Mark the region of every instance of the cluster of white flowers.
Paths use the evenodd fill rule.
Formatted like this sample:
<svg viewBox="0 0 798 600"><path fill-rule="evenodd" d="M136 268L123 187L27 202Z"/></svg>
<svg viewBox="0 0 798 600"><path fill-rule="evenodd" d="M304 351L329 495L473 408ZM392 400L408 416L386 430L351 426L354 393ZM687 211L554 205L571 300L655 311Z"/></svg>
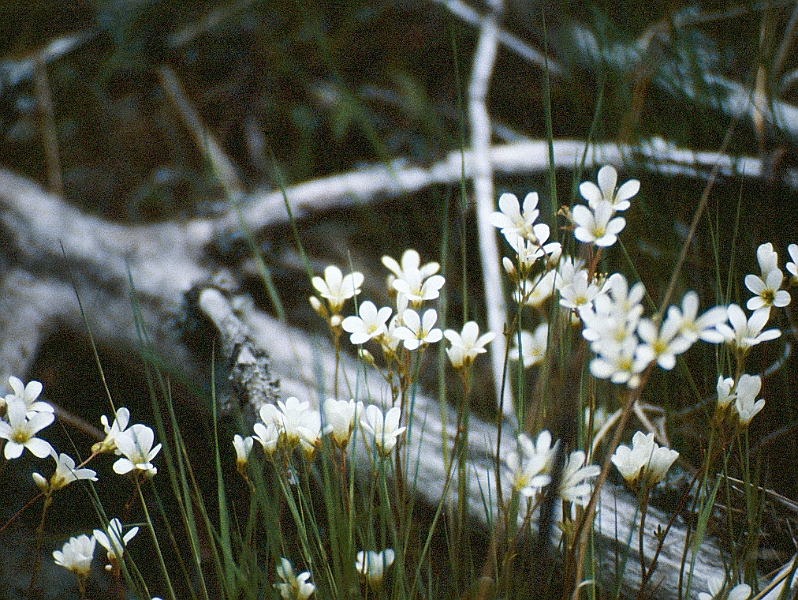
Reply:
<svg viewBox="0 0 798 600"><path fill-rule="evenodd" d="M373 436L376 450L382 455L389 455L406 428L399 425L401 414L399 407L394 407L383 413L382 409L375 405L364 406L363 401L326 399L322 412L312 409L308 401L300 402L296 397L289 397L284 403L281 399L276 405L266 404L260 408L261 422L253 424L254 435L245 437L235 435L233 442L240 471L247 463L254 441L259 441L267 458L271 460L278 448L290 454L297 446L301 447L306 458L312 460L325 435L329 435L332 442L338 448L346 448L358 421L362 429Z"/></svg>
<svg viewBox="0 0 798 600"><path fill-rule="evenodd" d="M106 556L108 563L105 568L110 571L119 568L120 562L123 558L125 549L130 540L138 533L139 527L132 527L127 532L123 532L123 525L119 519L113 517L104 529L95 529L90 537L84 534L71 538L63 545L61 550L55 550L53 554L54 562L75 574L79 580L85 580L89 575L97 541L106 551Z"/></svg>
<svg viewBox="0 0 798 600"><path fill-rule="evenodd" d="M582 334L595 355L589 364L592 376L635 388L640 385L642 373L653 363L666 370L674 369L677 357L699 340L710 343L728 343L741 360L754 345L779 337L779 329L765 329L773 307L780 308L789 305L791 295L782 288L784 276L778 265L778 256L770 243L761 244L756 252L761 273L746 275L744 284L753 295L746 304L750 316L738 305L716 306L700 314L698 296L694 291L686 291L679 305L669 306L662 315L645 316L642 304L645 293L642 283L629 284L623 274L617 273L604 277L592 274L581 261L562 254L560 244L548 243L549 227L535 222L539 215L537 193L527 194L521 211L517 198L511 194L502 194L499 203L501 211L491 214L491 223L499 228L517 255L517 260L504 259L505 270L516 285L514 297L517 302L537 309L556 292L559 306L572 312L582 325ZM583 181L578 190L588 204L575 206L569 213L577 241L600 247L613 246L626 221L615 214L630 208L630 199L640 190L640 181L630 180L618 186L617 171L611 166L603 166L597 174L598 184ZM515 335L509 358L522 361L524 368L539 364L546 355L549 333L548 323L542 322L531 332L522 329ZM742 394L737 393L734 408L741 424L747 425L764 404L764 400L756 401L749 392L749 379L742 378ZM798 281L798 245L792 244L787 248L793 261L786 264L787 271ZM728 387L737 390L741 384L732 381ZM539 264L544 265L537 273L533 267Z"/></svg>
<svg viewBox="0 0 798 600"><path fill-rule="evenodd" d="M5 440L4 454L6 459L16 459L27 449L38 458L52 457L56 467L49 478L36 471L32 475L34 482L41 492L48 498L71 483L81 480L97 481L96 472L83 466L88 460L79 466L70 455L57 452L50 443L36 436L40 431L55 421L55 410L51 404L38 399L44 388L39 381L30 381L26 386L19 378L11 376L8 381L12 392L0 398L0 439ZM158 472L152 461L161 449L161 444L154 445L154 431L142 423L129 426L130 414L128 409L123 407L117 411L112 424L105 415L101 419L106 437L93 446L91 459L102 453L112 453L118 456L113 468L117 474L134 473L137 477L150 478ZM119 519L112 519L104 530L96 529L91 536L83 534L70 538L61 549L53 552L54 562L74 573L82 586L88 577L97 541L106 549L109 562L108 569L118 568L126 545L138 531L137 526L124 533Z"/></svg>
<svg viewBox="0 0 798 600"><path fill-rule="evenodd" d="M392 307L383 307L379 309L370 301L363 302L359 308L358 314L344 318L341 324L343 330L349 333L351 344L362 345L372 339L381 346L384 354L389 357L394 356L401 343L410 352L442 340L443 332L435 327L438 317L436 310L431 308L420 313L423 302L437 299L445 282L444 277L436 274L441 266L436 262L431 262L421 265L420 256L415 250L406 250L401 259L401 264L389 256L384 256L382 262L391 273L388 280L389 288L396 296L396 313Z"/></svg>
<svg viewBox="0 0 798 600"><path fill-rule="evenodd" d="M754 416L764 408L765 399L755 399L761 390L762 384L761 376L757 375L742 374L736 382L731 378L718 377L717 386L717 396L716 419L722 422L731 411L738 425L745 427L749 425Z"/></svg>
<svg viewBox="0 0 798 600"><path fill-rule="evenodd" d="M661 447L655 442L653 433L645 434L639 431L633 437L631 447L624 445L619 445L611 460L629 486L635 489L639 486L648 489L662 480L679 455L677 451L665 447Z"/></svg>
<svg viewBox="0 0 798 600"><path fill-rule="evenodd" d="M519 452L513 451L508 453L505 461L513 473L513 489L529 498L537 497L552 480L551 474L559 442L552 443L551 433L546 429L539 433L535 443L527 434L520 434L517 439ZM591 484L588 480L600 474L598 465L586 464L586 454L580 450L575 450L569 454L561 472L557 492L561 499L574 505L584 506L588 501L593 489Z"/></svg>

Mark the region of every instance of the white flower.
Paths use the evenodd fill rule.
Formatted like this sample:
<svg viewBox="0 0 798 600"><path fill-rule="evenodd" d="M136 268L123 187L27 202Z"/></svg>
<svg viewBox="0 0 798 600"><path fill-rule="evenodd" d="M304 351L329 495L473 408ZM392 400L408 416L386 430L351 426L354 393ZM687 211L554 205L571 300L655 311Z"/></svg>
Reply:
<svg viewBox="0 0 798 600"><path fill-rule="evenodd" d="M798 280L798 245L794 244L790 244L788 247L788 252L792 260L791 262L787 262L785 266L786 270L792 275L792 281Z"/></svg>
<svg viewBox="0 0 798 600"><path fill-rule="evenodd" d="M6 439L4 454L6 459L14 459L20 457L25 447L38 458L43 458L54 452L52 446L44 440L35 437L38 432L51 424L56 419L53 412L33 412L28 415L28 407L24 400L14 396L6 396L6 420L0 420L0 438Z"/></svg>
<svg viewBox="0 0 798 600"><path fill-rule="evenodd" d="M731 378L724 378L721 374L718 378L716 387L717 393L717 407L724 410L736 397L736 393L731 392L734 385L734 380Z"/></svg>
<svg viewBox="0 0 798 600"><path fill-rule="evenodd" d="M255 440L252 436L243 437L239 434L234 434L233 443L236 453L237 467L241 472L246 465Z"/></svg>
<svg viewBox="0 0 798 600"><path fill-rule="evenodd" d="M698 314L699 304L698 294L691 290L683 296L681 308L670 306L667 313L668 319L678 319L680 323L679 335L693 341L701 340L711 343L720 343L726 340L716 328L717 325L727 320L727 308L722 306L716 306L707 310L699 318Z"/></svg>
<svg viewBox="0 0 798 600"><path fill-rule="evenodd" d="M480 336L478 324L472 320L464 324L461 334L454 330L448 329L442 334L450 341L451 345L446 351L451 363L454 368L467 367L473 363L478 354L486 352L485 346L495 338L495 333L490 331Z"/></svg>
<svg viewBox="0 0 798 600"><path fill-rule="evenodd" d="M627 337L619 344L606 343L601 345L599 354L591 360L589 368L592 375L600 379L609 379L614 383L626 383L629 388L636 388L640 382L640 375L650 363L650 355L639 356L637 340L633 337Z"/></svg>
<svg viewBox="0 0 798 600"><path fill-rule="evenodd" d="M362 428L373 435L376 448L379 453L384 456L388 456L397 444L398 438L406 429L406 427L399 427L399 423L401 416L401 412L399 407L393 407L384 415L380 408L374 405L369 405L366 409L364 418L360 421Z"/></svg>
<svg viewBox="0 0 798 600"><path fill-rule="evenodd" d="M535 308L540 306L551 296L555 286L556 272L553 270L538 273L532 280L524 280L520 282L518 287L513 293L513 298L517 303L522 302L527 306Z"/></svg>
<svg viewBox="0 0 798 600"><path fill-rule="evenodd" d="M255 423L253 429L255 433L252 437L262 445L266 458L271 459L275 451L280 440L280 431L274 421L267 424L261 423Z"/></svg>
<svg viewBox="0 0 798 600"><path fill-rule="evenodd" d="M405 278L405 274L410 272L419 271L422 279L426 279L439 271L440 265L436 262L430 262L420 267L420 256L416 250L408 249L403 254L401 260L401 265L394 259L388 256L382 256L382 264L391 271L396 278L401 279Z"/></svg>
<svg viewBox="0 0 798 600"><path fill-rule="evenodd" d="M643 343L638 350L638 356L642 359L649 361L655 360L660 367L666 370L672 370L676 363L676 356L688 350L693 343L690 339L679 335L681 328L681 319L675 315L666 319L659 328L651 319L644 318L639 321L636 331Z"/></svg>
<svg viewBox="0 0 798 600"><path fill-rule="evenodd" d="M84 534L77 537L72 537L63 545L62 550L54 550L53 555L55 564L65 568L80 578L87 578L91 569L91 564L96 545L96 540L94 536L90 537Z"/></svg>
<svg viewBox="0 0 798 600"><path fill-rule="evenodd" d="M56 469L48 482L45 478L38 473L33 473L33 478L39 488L43 491L55 492L61 489L70 483L79 480L87 480L97 481L96 473L93 469L81 468L76 469L76 463L71 457L63 453L57 456L54 452L52 456L56 462Z"/></svg>
<svg viewBox="0 0 798 600"><path fill-rule="evenodd" d="M574 235L580 242L593 244L602 247L612 246L617 240L617 235L624 229L626 222L623 217L613 217L614 211L613 206L606 202L600 202L592 209L582 205L577 205L573 207L571 215L575 226Z"/></svg>
<svg viewBox="0 0 798 600"><path fill-rule="evenodd" d="M343 400L327 399L322 406L326 424L324 430L324 434L330 434L335 444L341 448L346 447L353 431L357 416L363 412L364 406L362 402L355 402L353 399L348 401Z"/></svg>
<svg viewBox="0 0 798 600"><path fill-rule="evenodd" d="M773 247L772 243L767 242L760 245L757 249L757 260L763 277L767 275L770 272L778 269L778 256Z"/></svg>
<svg viewBox="0 0 798 600"><path fill-rule="evenodd" d="M395 335L396 330L401 326L401 319L399 314L396 314L390 321L388 325L387 331L380 340L381 345L384 353L390 355L395 354L402 342L402 340Z"/></svg>
<svg viewBox="0 0 798 600"><path fill-rule="evenodd" d="M154 432L150 427L142 424L136 424L116 436L116 444L123 457L117 460L112 467L117 474L126 474L134 470L150 477L157 474L157 469L151 462L163 446L159 443L153 448Z"/></svg>
<svg viewBox="0 0 798 600"><path fill-rule="evenodd" d="M636 321L643 312L642 300L645 295L645 287L642 282L637 282L630 288L626 279L621 273L613 273L607 280L604 287L611 297L613 306L619 309L627 315L626 319Z"/></svg>
<svg viewBox="0 0 798 600"><path fill-rule="evenodd" d="M766 308L755 310L747 320L742 308L735 304L730 304L727 310L729 324L720 323L715 327L725 338L729 342L739 349L745 351L751 347L762 342L778 338L782 333L777 329L762 330L769 318L770 310Z"/></svg>
<svg viewBox="0 0 798 600"><path fill-rule="evenodd" d="M721 577L712 576L707 579L707 586L710 593L701 592L698 596L698 600L732 600L747 600L750 596L752 589L746 584L740 584L736 586L729 591L727 596L722 595L725 583L725 579Z"/></svg>
<svg viewBox="0 0 798 600"><path fill-rule="evenodd" d="M17 377L11 376L9 379L9 383L14 393L5 397L5 401L8 402L9 398L14 397L24 401L27 407L27 412L55 412L52 405L43 401L37 401L38 396L42 393L43 387L40 382L33 380L26 385Z"/></svg>
<svg viewBox="0 0 798 600"><path fill-rule="evenodd" d="M521 494L527 497L532 497L541 489L550 483L551 479L550 473L558 442L551 446L552 437L548 429L539 433L536 443L532 442L531 438L523 433L518 436L518 445L521 453L510 451L506 458L506 463L513 473L513 488Z"/></svg>
<svg viewBox="0 0 798 600"><path fill-rule="evenodd" d="M588 283L588 272L582 268L574 274L572 282L560 288L560 299L559 304L564 307L577 310L591 303L599 293L599 287L593 282Z"/></svg>
<svg viewBox="0 0 798 600"><path fill-rule="evenodd" d="M111 564L105 567L108 569L117 564L122 558L124 554L124 549L133 537L140 531L138 526L131 528L128 532L123 535L123 528L121 522L116 518L112 518L106 530L94 529L93 533L96 539L106 550L108 560Z"/></svg>
<svg viewBox="0 0 798 600"><path fill-rule="evenodd" d="M392 284L394 289L402 294L415 306L426 300L432 300L438 298L440 294L439 291L445 283L445 278L439 275L434 275L424 279L420 270L413 271L405 271L403 277L395 279Z"/></svg>
<svg viewBox="0 0 798 600"><path fill-rule="evenodd" d="M298 575L294 574L293 567L290 561L286 557L281 557L281 564L277 566L277 575L284 583L274 584L274 587L279 590L282 598L286 600L305 600L311 596L315 590L315 585L307 581L311 575L309 572L303 572Z"/></svg>
<svg viewBox="0 0 798 600"><path fill-rule="evenodd" d="M113 452L120 454L116 444L116 436L127 428L129 422L130 414L129 410L125 407L121 407L116 411L116 415L112 424L109 424L108 419L105 415L101 415L101 422L103 425L106 436L104 440L95 444L91 450L96 453Z"/></svg>
<svg viewBox="0 0 798 600"><path fill-rule="evenodd" d="M580 450L571 452L562 470L558 493L562 500L582 506L586 505L592 492L592 484L585 480L599 475L602 469L597 465L585 465L586 454Z"/></svg>
<svg viewBox="0 0 798 600"><path fill-rule="evenodd" d="M640 481L644 482L645 488L660 482L678 457L678 452L665 447L661 447L655 442L653 433L645 434L639 431L633 436L632 447L619 445L611 459L628 484L634 486Z"/></svg>
<svg viewBox="0 0 798 600"><path fill-rule="evenodd" d="M362 344L373 338L381 336L387 332L386 324L391 315L392 311L391 307L384 307L377 310L376 306L370 301L365 301L359 307L359 315L346 317L342 323L342 328L350 334L350 340L353 345Z"/></svg>
<svg viewBox="0 0 798 600"><path fill-rule="evenodd" d="M372 589L376 591L381 587L382 580L388 568L393 564L395 557L395 552L389 548L380 552L368 551L358 551L355 566L356 570L364 577Z"/></svg>
<svg viewBox="0 0 798 600"><path fill-rule="evenodd" d="M280 433L280 440L289 451L296 447L303 440L315 442L316 433L320 430L320 416L318 412L310 409L310 403L306 401L301 402L295 397L290 397L284 402L278 399L277 406L270 404L264 404L259 411L261 419L265 425L274 424ZM262 437L269 434L259 429L255 432Z"/></svg>
<svg viewBox="0 0 798 600"><path fill-rule="evenodd" d="M626 211L630 205L629 199L636 195L640 188L640 182L634 179L624 182L617 190L617 172L613 166L607 165L600 169L597 175L598 185L588 181L581 183L579 187L580 194L587 200L592 209L601 202L605 202L611 205L615 211Z"/></svg>
<svg viewBox="0 0 798 600"><path fill-rule="evenodd" d="M534 234L536 239L532 240L513 234L505 234L505 238L510 246L513 248L517 255L517 261L523 273L528 273L532 268L538 259L546 255L550 255L556 252L560 249L560 244L556 242L543 245L549 236L550 231L548 226L544 224L539 224L534 226Z"/></svg>
<svg viewBox="0 0 798 600"><path fill-rule="evenodd" d="M745 280L745 285L755 296L749 299L746 306L749 310L756 310L762 308L774 306L779 308L789 305L791 298L789 292L779 289L783 281L783 273L777 268L768 272L761 277L751 274L746 275Z"/></svg>
<svg viewBox="0 0 798 600"><path fill-rule="evenodd" d="M393 335L403 341L405 348L412 351L424 345L435 343L441 340L443 336L442 331L434 326L437 320L437 312L433 309L429 309L424 312L423 317L419 317L418 313L411 309L407 309L402 314L402 320L404 325L396 328Z"/></svg>
<svg viewBox="0 0 798 600"><path fill-rule="evenodd" d="M360 288L364 280L363 274L359 272L353 272L344 276L339 268L333 265L329 265L324 272L324 280L320 277L313 277L312 283L316 290L329 302L331 313L338 314L346 300L360 293Z"/></svg>
<svg viewBox="0 0 798 600"><path fill-rule="evenodd" d="M523 363L523 367L527 368L542 362L546 355L548 340L548 324L544 322L538 325L533 334L526 331L520 331L520 342L517 335L512 337L517 344L510 349L509 358L512 360L519 360L519 355Z"/></svg>
<svg viewBox="0 0 798 600"><path fill-rule="evenodd" d="M513 194L509 193L502 194L499 199L499 205L501 212L494 212L489 217L489 222L494 226L500 229L503 236L514 235L534 241L535 237L533 231L534 223L539 215L538 204L538 195L535 191L526 195L523 204L523 214L521 211L517 197Z"/></svg>
<svg viewBox="0 0 798 600"><path fill-rule="evenodd" d="M744 426L749 425L754 416L760 412L764 407L765 403L764 399L755 400L762 387L762 380L760 376L753 376L748 374L744 374L740 376L735 388L736 396L734 406L739 418L740 424Z"/></svg>

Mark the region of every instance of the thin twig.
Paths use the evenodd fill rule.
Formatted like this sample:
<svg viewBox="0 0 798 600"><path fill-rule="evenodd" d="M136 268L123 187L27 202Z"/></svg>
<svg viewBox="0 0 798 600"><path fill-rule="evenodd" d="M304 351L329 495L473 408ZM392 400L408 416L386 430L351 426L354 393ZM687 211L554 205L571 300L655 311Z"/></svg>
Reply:
<svg viewBox="0 0 798 600"><path fill-rule="evenodd" d="M489 216L494 210L494 191L490 150L491 142L490 118L486 104L487 96L499 46L498 31L498 15L501 11L501 3L497 3L494 11L485 16L481 27L479 39L474 55L471 79L468 91L468 107L473 158L473 181L481 261L486 304L488 329L497 333L490 352L497 400L503 407L505 416L511 418L514 414L511 394L509 388L505 388L505 396L502 403L500 396L502 376L504 370L505 340L501 334L506 320L506 314L500 267L501 263L496 231L489 221Z"/></svg>

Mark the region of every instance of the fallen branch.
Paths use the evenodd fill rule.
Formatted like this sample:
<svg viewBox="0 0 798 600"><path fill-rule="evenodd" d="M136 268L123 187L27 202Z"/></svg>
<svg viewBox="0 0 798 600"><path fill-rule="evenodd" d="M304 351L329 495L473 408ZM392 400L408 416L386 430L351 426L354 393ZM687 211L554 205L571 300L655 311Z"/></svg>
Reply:
<svg viewBox="0 0 798 600"><path fill-rule="evenodd" d="M140 339L130 302L131 282L135 287L137 305L154 353L196 381L206 381L210 370L187 347L176 323L188 291L199 283L210 280L218 267L207 250L228 216L190 221L127 226L92 217L52 196L27 180L0 170L0 228L4 271L0 284L0 382L12 374L23 377L30 370L42 341L63 327L84 330L84 319L74 294L81 296L87 321L97 345L136 355L140 349ZM334 389L329 374L334 372L334 354L328 344L243 304L235 311L229 300L211 287L200 294L203 309L217 328L234 372L238 372L241 383L237 397L252 405L274 397L273 380L279 379L281 394L310 399L316 404ZM417 488L432 505L440 501L444 479L440 408L438 402L420 395L416 402L416 423L409 441L411 472L418 471ZM495 425L472 418L470 425L468 485L470 517L487 523L486 505L496 512L492 456L497 443ZM608 484L604 489L596 525L603 564L615 565L615 557L625 552L635 524L635 499L624 491ZM683 521L677 518L653 578L655 598L675 598L685 530ZM707 541L697 558L693 579L695 589L704 589L708 577L718 572L724 562L714 545ZM330 188L321 182L358 181L360 172L288 189L289 198L300 197L312 207L309 189L317 189L320 198L329 199ZM622 577L625 590L634 590L640 579L633 550ZM667 516L651 509L645 553L653 552L655 541L650 532L667 523ZM517 149L494 149L494 159L506 168ZM350 382L359 382L357 366L348 358L342 362ZM381 402L391 396L384 388L370 387L370 402ZM581 151L581 143L559 143L558 153ZM501 448L514 446L506 427ZM450 408L445 423L457 422ZM398 171L399 178L418 171Z"/></svg>

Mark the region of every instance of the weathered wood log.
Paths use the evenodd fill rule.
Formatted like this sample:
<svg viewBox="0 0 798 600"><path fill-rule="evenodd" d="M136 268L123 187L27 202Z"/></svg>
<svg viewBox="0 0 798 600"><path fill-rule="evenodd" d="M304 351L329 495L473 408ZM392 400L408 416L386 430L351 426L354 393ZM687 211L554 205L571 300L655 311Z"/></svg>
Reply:
<svg viewBox="0 0 798 600"><path fill-rule="evenodd" d="M187 291L200 282L209 281L217 267L207 253L216 233L230 226L230 216L141 226L118 225L89 216L42 191L37 185L6 172L0 172L0 260L4 266L0 287L0 377L4 382L10 374L24 376L31 366L41 341L61 326L83 329L83 318L72 287L73 282L83 302L89 326L98 345L138 352L140 340L129 298L131 282L135 287L137 303L154 351L180 367L190 378L207 379L209 369L188 350L174 320ZM230 299L209 285L199 296L200 307L216 327L242 383L250 402L270 401L274 396L273 378L280 380L280 393L312 400L316 405L333 390L334 355L328 343L278 321L251 306L234 310ZM603 569L615 568L617 556L633 541L622 577L625 592L635 592L641 577L636 552L636 501L628 492L608 484L604 487L596 527ZM415 404L416 425L409 434L409 472L417 473L417 488L427 502L435 506L442 498L444 476L441 407L435 400L419 394ZM493 470L497 437L496 426L472 417L469 444L469 512L474 519L487 523L486 499L495 497ZM652 598L676 598L686 526L678 517L663 549L651 585ZM722 572L722 557L713 540L707 541L696 556L692 589L705 590L708 577ZM353 361L345 356L341 367L358 395L378 404L391 396L376 377L370 377L368 395ZM647 520L645 555L653 556L656 540L651 532L666 526L669 516L651 508ZM505 428L501 446L504 452L513 446L512 433ZM444 407L446 424L457 421L451 408ZM264 222L275 222L252 207L249 216L260 215ZM321 186L321 196L329 198L329 188ZM510 480L505 464L504 486ZM271 377L265 376L266 356Z"/></svg>

